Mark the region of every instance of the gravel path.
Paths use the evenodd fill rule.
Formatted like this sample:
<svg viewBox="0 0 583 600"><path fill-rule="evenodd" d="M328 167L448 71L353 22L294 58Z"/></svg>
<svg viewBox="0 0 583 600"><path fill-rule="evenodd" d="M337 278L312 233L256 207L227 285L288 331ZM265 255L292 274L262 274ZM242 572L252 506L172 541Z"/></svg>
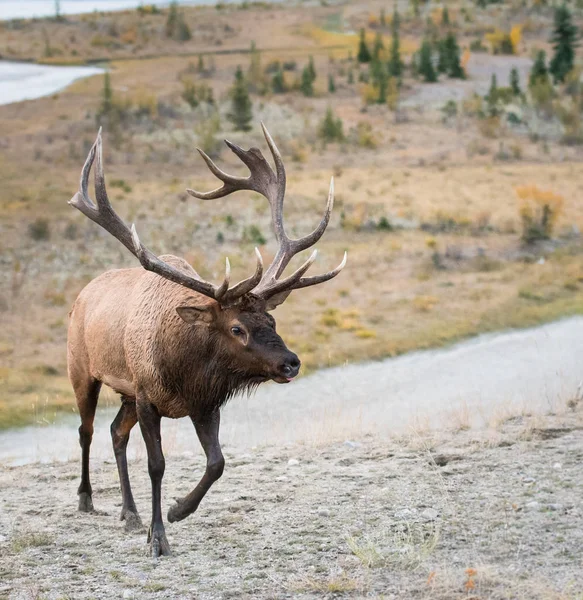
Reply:
<svg viewBox="0 0 583 600"><path fill-rule="evenodd" d="M494 433L467 431L448 436L412 436L390 441L368 437L359 442L339 443L317 448L305 446L259 448L245 453L226 452L227 465L224 477L213 487L197 513L182 522L169 525L166 530L175 555L154 561L146 555L145 532L125 533L119 520L120 496L114 461L94 464L92 469L95 515L76 512L79 462L0 468L0 597L11 600L114 599L237 599L254 600L338 598L373 598L413 600L580 600L583 589L583 412L579 410L565 415L540 419L513 418ZM163 488L163 510L167 509L173 498L193 488L205 465L202 456L169 458ZM149 484L145 460L131 462L130 473L139 511L148 520Z"/></svg>
<svg viewBox="0 0 583 600"><path fill-rule="evenodd" d="M224 446L242 451L261 445L281 445L306 442L319 444L361 438L368 433L387 437L414 429L479 427L490 426L509 416L524 413L542 414L560 410L566 402L576 396L583 377L583 317L574 317L536 328L479 337L444 350L420 352L373 363L350 365L321 371L288 385L263 385L254 396L234 399L223 411L221 439ZM74 416L61 424L42 427L32 427L0 433L0 464L16 465L37 461L63 461L78 458L77 430L78 418ZM175 421L163 419L163 442L168 455L190 455L201 452L191 424L187 419ZM98 407L92 456L100 460L112 458L109 425L117 409L117 402L113 396L110 400L115 408ZM146 454L137 427L130 443L130 458L142 458Z"/></svg>

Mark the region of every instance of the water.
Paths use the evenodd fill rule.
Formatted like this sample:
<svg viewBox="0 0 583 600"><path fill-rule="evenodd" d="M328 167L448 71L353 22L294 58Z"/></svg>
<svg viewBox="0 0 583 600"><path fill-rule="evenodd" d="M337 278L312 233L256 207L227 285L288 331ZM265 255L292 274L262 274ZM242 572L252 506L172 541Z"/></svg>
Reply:
<svg viewBox="0 0 583 600"><path fill-rule="evenodd" d="M160 2L153 0L60 0L60 15L88 13L96 11L112 11L138 7L142 4L155 4L160 7L169 4L169 0L164 0ZM45 17L55 16L55 0L0 0L0 20L20 18ZM218 0L178 0L178 4L203 5L215 5ZM220 0L224 3L238 4L239 2L228 1Z"/></svg>
<svg viewBox="0 0 583 600"><path fill-rule="evenodd" d="M482 426L524 412L539 414L559 410L577 394L583 375L583 317L576 317L536 328L480 337L444 350L418 352L373 363L349 365L321 371L287 385L263 384L254 396L233 399L222 411L221 440L227 452L245 451L254 446L296 443L327 443L349 439L356 440L369 433L386 437L416 428L437 428L445 426ZM79 459L78 417L72 416L54 425L0 432L0 464L19 464ZM165 453L169 455L189 455L202 453L190 419L173 420L162 419L162 439ZM113 460L109 426L117 410L99 406L91 454L96 462ZM145 449L138 427L133 430L129 450L130 458L145 458Z"/></svg>
<svg viewBox="0 0 583 600"><path fill-rule="evenodd" d="M102 68L91 66L60 67L4 61L0 61L0 105L26 100L34 99L52 94L68 86L75 80L104 72Z"/></svg>

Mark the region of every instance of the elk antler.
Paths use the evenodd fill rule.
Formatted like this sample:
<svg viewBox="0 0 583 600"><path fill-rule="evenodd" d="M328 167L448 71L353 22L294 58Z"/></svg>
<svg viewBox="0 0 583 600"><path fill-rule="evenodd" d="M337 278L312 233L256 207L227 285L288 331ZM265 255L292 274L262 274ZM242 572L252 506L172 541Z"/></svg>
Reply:
<svg viewBox="0 0 583 600"><path fill-rule="evenodd" d="M344 268L347 258L346 251L341 263L336 269L317 276L303 277L318 255L316 249L304 264L289 276L283 279L279 278L292 258L300 252L314 245L322 236L328 224L334 201L334 184L332 178L325 214L317 228L311 233L299 239L290 239L286 234L283 221L283 207L286 184L286 174L281 156L270 134L262 122L262 129L275 163L275 173L258 148L252 148L246 151L229 141L225 141L228 146L250 170L250 177L236 177L223 172L200 148L199 151L211 171L224 184L219 188L205 193L187 189L188 193L197 198L206 200L220 198L239 190L251 190L263 195L270 203L273 227L279 247L275 257L258 284L253 290L254 295L268 301L269 308L273 308L282 302L293 290L318 284L332 279Z"/></svg>
<svg viewBox="0 0 583 600"><path fill-rule="evenodd" d="M133 254L137 257L144 268L174 282L213 299L222 304L228 304L251 291L261 280L263 273L263 261L258 249L256 248L257 265L255 273L250 277L229 288L230 276L230 263L227 257L225 277L222 284L217 286L203 280L196 273L195 276L187 274L160 259L141 243L134 225L130 229L114 211L107 196L103 169L101 127L96 140L92 147L83 168L81 176L80 189L69 203L116 238ZM90 198L88 194L89 175L96 156L97 160L95 175L95 187L96 205Z"/></svg>

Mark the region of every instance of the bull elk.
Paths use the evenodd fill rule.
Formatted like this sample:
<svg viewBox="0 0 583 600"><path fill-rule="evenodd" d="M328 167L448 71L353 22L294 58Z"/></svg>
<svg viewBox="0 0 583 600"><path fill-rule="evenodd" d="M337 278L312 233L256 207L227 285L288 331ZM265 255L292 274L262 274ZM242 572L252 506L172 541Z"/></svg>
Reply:
<svg viewBox="0 0 583 600"><path fill-rule="evenodd" d="M281 277L293 256L312 246L324 235L335 199L332 179L325 215L313 233L299 239L290 239L284 229L283 212L286 176L281 156L267 129L261 125L275 164L275 172L257 147L247 151L227 141L228 146L251 171L248 177L231 176L220 169L203 151L199 151L211 171L223 184L207 194L188 189L189 194L202 200L214 200L243 189L261 193L270 203L272 222L279 247L273 261L264 272L261 254L255 249L257 264L253 275L230 287L230 268L228 258L223 282L218 286L202 279L185 260L171 255L156 256L142 244L133 225L130 229L112 208L107 196L102 160L101 129L82 170L80 188L69 203L120 241L139 261L143 267L107 271L89 283L79 294L71 311L68 335L68 371L81 417L79 432L82 455L82 473L78 494L80 511L93 511L89 469L89 456L97 402L102 383L121 395L121 407L110 428L119 476L122 498L121 518L127 529L142 528L130 486L126 454L131 429L138 422L146 445L152 490L152 517L147 539L153 557L171 554L161 513L161 484L165 468L160 432L161 417L191 419L207 459L205 472L197 486L169 509L167 517L170 522L180 521L195 511L212 484L222 476L224 460L218 438L221 407L233 396L269 380L288 384L299 372L300 361L276 332L275 320L268 312L283 302L292 291L325 282L336 276L346 264L346 254L338 268L318 276L304 276L316 257L316 250L293 274ZM89 175L95 160L95 204L88 195Z"/></svg>

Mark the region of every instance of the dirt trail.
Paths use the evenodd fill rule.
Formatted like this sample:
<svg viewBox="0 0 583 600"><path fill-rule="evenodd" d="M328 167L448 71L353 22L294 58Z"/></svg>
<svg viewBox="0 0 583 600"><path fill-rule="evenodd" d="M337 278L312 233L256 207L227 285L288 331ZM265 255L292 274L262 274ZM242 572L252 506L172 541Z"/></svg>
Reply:
<svg viewBox="0 0 583 600"><path fill-rule="evenodd" d="M252 397L235 398L223 411L221 440L225 447L244 451L259 445L305 442L323 443L348 439L359 439L368 432L386 437L414 429L492 425L509 415L557 411L576 395L583 376L583 317L575 317L536 328L480 337L445 350L420 352L373 363L350 365L321 371L288 385L265 385ZM61 423L44 427L33 427L0 433L0 464L23 464L29 462L77 459L79 451L77 441L78 417L73 417ZM186 419L177 422L163 419L163 441L167 455L200 453L191 422ZM117 400L110 398L116 409L98 408L92 454L97 461L112 458L109 425L117 409ZM137 428L130 444L130 458L141 458L146 454Z"/></svg>

